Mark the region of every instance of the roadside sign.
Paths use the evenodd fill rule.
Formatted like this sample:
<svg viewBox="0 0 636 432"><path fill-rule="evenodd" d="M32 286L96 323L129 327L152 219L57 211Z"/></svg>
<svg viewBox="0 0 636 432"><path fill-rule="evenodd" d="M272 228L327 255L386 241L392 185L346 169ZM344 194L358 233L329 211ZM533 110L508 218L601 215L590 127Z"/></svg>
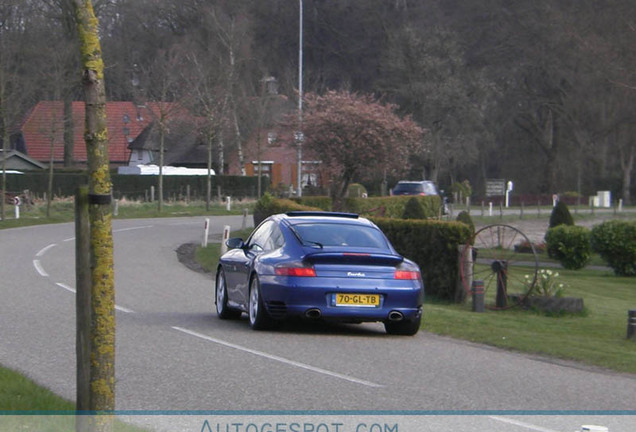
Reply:
<svg viewBox="0 0 636 432"><path fill-rule="evenodd" d="M486 179L486 196L501 196L505 195L506 187L506 181L503 179Z"/></svg>

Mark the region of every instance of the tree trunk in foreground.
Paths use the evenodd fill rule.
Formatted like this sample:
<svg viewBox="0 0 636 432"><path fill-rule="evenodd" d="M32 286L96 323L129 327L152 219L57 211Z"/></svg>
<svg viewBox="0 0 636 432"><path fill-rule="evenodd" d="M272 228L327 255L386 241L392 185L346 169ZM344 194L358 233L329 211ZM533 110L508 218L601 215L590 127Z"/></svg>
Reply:
<svg viewBox="0 0 636 432"><path fill-rule="evenodd" d="M98 21L94 13L91 0L72 0L76 15L80 42L81 59L86 107L85 139L86 143L89 180L90 253L91 257L91 328L90 409L100 414L93 417L90 427L91 431L112 431L112 412L115 408L115 347L114 270L112 229L111 186L107 143L108 139L105 108L106 102L104 80L104 68L98 31Z"/></svg>

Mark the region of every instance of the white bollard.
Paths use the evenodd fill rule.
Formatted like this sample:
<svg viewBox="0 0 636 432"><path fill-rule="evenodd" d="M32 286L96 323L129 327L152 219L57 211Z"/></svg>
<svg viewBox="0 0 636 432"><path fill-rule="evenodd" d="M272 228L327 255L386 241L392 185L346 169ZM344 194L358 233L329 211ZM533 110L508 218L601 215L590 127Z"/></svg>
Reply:
<svg viewBox="0 0 636 432"><path fill-rule="evenodd" d="M231 211L231 198L232 197L228 196L226 198L226 209L227 211Z"/></svg>
<svg viewBox="0 0 636 432"><path fill-rule="evenodd" d="M230 233L231 227L226 225L224 227L222 239L220 252L222 256L226 251L227 253L228 248L226 243L227 241L230 237Z"/></svg>
<svg viewBox="0 0 636 432"><path fill-rule="evenodd" d="M19 219L20 217L20 210L19 205L15 205L15 219Z"/></svg>
<svg viewBox="0 0 636 432"><path fill-rule="evenodd" d="M206 218L205 220L204 229L204 233L203 238L202 247L206 248L208 243L209 225L209 218Z"/></svg>
<svg viewBox="0 0 636 432"><path fill-rule="evenodd" d="M492 216L493 214L493 203L491 202L489 202L489 216Z"/></svg>
<svg viewBox="0 0 636 432"><path fill-rule="evenodd" d="M618 212L622 212L623 206L623 199L619 199L618 204Z"/></svg>

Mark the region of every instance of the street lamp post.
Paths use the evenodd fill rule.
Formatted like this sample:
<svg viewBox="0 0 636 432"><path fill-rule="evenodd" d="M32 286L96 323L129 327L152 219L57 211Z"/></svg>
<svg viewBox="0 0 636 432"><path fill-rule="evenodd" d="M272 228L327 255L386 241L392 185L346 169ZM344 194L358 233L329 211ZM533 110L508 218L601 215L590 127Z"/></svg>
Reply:
<svg viewBox="0 0 636 432"><path fill-rule="evenodd" d="M302 122L302 108L303 86L302 68L303 62L303 0L299 0L299 61L298 80L299 84L298 105L298 130L295 134L297 147L297 196L302 197L302 147L303 143Z"/></svg>

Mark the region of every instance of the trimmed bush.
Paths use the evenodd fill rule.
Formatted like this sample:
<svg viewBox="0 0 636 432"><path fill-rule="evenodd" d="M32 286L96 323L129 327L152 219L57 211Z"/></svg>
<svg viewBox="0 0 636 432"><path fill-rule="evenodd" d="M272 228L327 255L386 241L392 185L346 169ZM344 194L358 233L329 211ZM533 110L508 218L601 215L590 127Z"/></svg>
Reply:
<svg viewBox="0 0 636 432"><path fill-rule="evenodd" d="M345 202L345 209L347 211L364 215L381 216L393 218L402 218L407 202L412 198L416 198L420 203L424 210L425 218L439 218L441 207L441 201L440 196L430 196L416 196L418 197L406 196L374 197L364 198L348 198Z"/></svg>
<svg viewBox="0 0 636 432"><path fill-rule="evenodd" d="M470 230L473 235L475 231L475 229L474 223L470 215L467 211L461 211L457 216L456 221L463 223L469 226Z"/></svg>
<svg viewBox="0 0 636 432"><path fill-rule="evenodd" d="M356 198L360 198L364 197L368 195L367 190L362 184L356 183L352 183L354 184L350 184L347 190L347 197Z"/></svg>
<svg viewBox="0 0 636 432"><path fill-rule="evenodd" d="M574 221L568 208L566 204L562 201L558 201L552 210L549 222L549 227L553 228L560 225L574 226Z"/></svg>
<svg viewBox="0 0 636 432"><path fill-rule="evenodd" d="M424 219L425 215L424 210L418 199L413 197L407 201L402 218L405 219Z"/></svg>
<svg viewBox="0 0 636 432"><path fill-rule="evenodd" d="M278 199L266 192L261 199L255 205L253 218L255 227L259 225L263 220L272 215L281 213L285 213L289 211L322 211L320 208L305 206L288 199Z"/></svg>
<svg viewBox="0 0 636 432"><path fill-rule="evenodd" d="M615 275L626 276L636 276L636 221L628 221L612 220L593 227L591 234L591 243L592 249L600 255L603 259L614 271Z"/></svg>
<svg viewBox="0 0 636 432"><path fill-rule="evenodd" d="M591 257L592 253L590 238L590 230L584 227L563 225L559 225L553 228L549 228L545 236L547 249L549 256L558 260L564 268L572 270L577 270L585 267Z"/></svg>
<svg viewBox="0 0 636 432"><path fill-rule="evenodd" d="M446 301L455 301L459 277L458 246L465 244L471 236L470 229L464 223L432 220L411 220L380 218L372 218L373 222L382 230L398 252L402 255L416 262L421 269L427 295Z"/></svg>
<svg viewBox="0 0 636 432"><path fill-rule="evenodd" d="M325 211L332 211L332 201L331 197L327 196L304 196L300 197L289 198L293 201L301 205L306 206L312 207L319 208Z"/></svg>

